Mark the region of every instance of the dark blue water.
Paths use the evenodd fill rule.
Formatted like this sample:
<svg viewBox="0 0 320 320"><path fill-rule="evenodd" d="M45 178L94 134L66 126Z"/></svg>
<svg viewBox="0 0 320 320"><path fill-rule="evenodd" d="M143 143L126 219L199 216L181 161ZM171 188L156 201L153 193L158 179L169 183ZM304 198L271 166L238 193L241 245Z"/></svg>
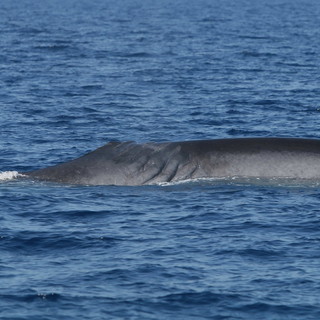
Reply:
<svg viewBox="0 0 320 320"><path fill-rule="evenodd" d="M2 0L0 4L0 171L23 171L43 167L77 157L112 140L159 141L255 136L282 136L319 138L320 113L320 1L274 0L264 1L242 0L153 1L149 0L72 0L16 1ZM244 181L209 183L201 182L162 186L136 187L74 187L4 179L0 184L0 320L51 319L247 319L320 319L320 189L316 186L248 183Z"/></svg>

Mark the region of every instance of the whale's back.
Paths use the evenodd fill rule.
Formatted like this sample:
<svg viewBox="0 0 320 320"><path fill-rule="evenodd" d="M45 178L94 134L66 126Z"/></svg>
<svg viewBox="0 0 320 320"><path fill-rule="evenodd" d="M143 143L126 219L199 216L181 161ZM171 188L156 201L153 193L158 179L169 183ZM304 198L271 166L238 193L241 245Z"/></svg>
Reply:
<svg viewBox="0 0 320 320"><path fill-rule="evenodd" d="M156 143L152 142L140 144L132 142L111 142L100 148L81 157L71 161L50 167L26 173L30 177L37 179L62 183L97 185L139 185L181 180L203 178L240 177L259 177L263 178L280 177L306 179L320 179L320 141L311 139L275 138L244 138L242 139L227 139Z"/></svg>

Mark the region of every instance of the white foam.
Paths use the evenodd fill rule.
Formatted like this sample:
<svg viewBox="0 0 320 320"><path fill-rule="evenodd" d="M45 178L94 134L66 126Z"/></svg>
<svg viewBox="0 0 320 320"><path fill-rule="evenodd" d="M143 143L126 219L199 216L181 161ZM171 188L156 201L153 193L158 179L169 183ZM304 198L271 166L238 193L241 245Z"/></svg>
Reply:
<svg viewBox="0 0 320 320"><path fill-rule="evenodd" d="M0 181L3 181L12 180L20 176L22 175L20 174L16 171L7 171L1 172L0 170Z"/></svg>
<svg viewBox="0 0 320 320"><path fill-rule="evenodd" d="M161 182L157 183L157 185L164 186L171 186L178 185L183 184L181 185L188 184L193 184L210 183L212 182L213 183L221 181L229 181L230 179L231 178L220 177L217 177L213 178L196 178L180 180L167 182Z"/></svg>
<svg viewBox="0 0 320 320"><path fill-rule="evenodd" d="M204 178L188 179L176 181L158 183L158 185L163 186L189 185L217 185L226 184L236 185L265 186L290 187L320 187L320 179L306 179L286 177L270 177L266 178L256 177L241 177L233 176L231 177L224 177Z"/></svg>

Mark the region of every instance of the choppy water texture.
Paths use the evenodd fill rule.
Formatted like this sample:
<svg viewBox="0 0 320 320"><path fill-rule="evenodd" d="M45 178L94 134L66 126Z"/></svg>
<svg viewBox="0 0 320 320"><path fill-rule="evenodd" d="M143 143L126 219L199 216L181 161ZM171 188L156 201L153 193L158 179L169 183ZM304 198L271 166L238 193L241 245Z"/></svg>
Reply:
<svg viewBox="0 0 320 320"><path fill-rule="evenodd" d="M4 178L0 184L1 213L0 223L0 318L4 320L93 319L320 319L320 237L319 186L302 184L254 183L247 181L190 182L182 184L144 187L74 187L11 179L15 171L31 170L75 158L112 140L165 141L254 136L282 136L319 138L320 1L314 0L301 1L205 0L174 1L128 0L72 0L16 1L2 0L0 4L0 109L1 151L0 166Z"/></svg>

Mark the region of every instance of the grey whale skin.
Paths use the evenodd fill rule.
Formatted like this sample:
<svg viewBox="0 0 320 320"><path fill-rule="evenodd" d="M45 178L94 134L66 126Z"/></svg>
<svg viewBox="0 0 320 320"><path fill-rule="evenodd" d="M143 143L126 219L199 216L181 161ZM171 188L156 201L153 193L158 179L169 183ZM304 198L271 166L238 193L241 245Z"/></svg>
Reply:
<svg viewBox="0 0 320 320"><path fill-rule="evenodd" d="M224 139L158 143L152 142L140 144L133 142L111 142L77 159L64 163L38 170L23 173L34 179L61 183L91 185L145 185L190 179L207 178L241 177L252 178L279 178L320 179L320 140L312 139L282 138L239 138L235 139Z"/></svg>

